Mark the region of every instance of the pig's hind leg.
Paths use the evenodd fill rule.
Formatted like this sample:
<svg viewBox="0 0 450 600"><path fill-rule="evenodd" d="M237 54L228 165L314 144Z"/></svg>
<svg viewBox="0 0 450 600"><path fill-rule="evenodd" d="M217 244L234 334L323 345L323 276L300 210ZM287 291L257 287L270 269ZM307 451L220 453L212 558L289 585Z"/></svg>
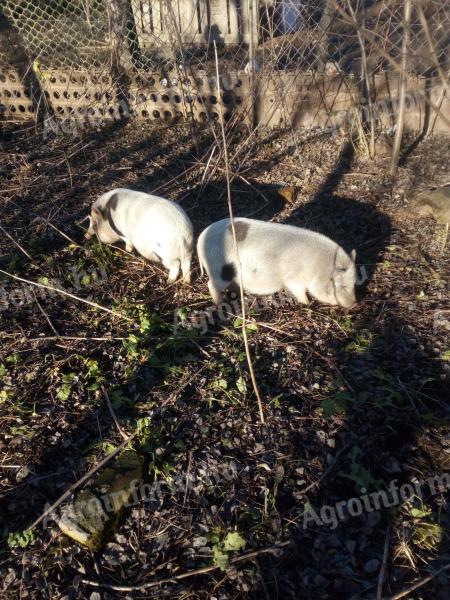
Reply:
<svg viewBox="0 0 450 600"><path fill-rule="evenodd" d="M212 272L208 272L209 276L208 287L211 295L216 305L220 305L223 301L222 292L234 284L238 274L235 264L231 262L223 264L219 269L217 264Z"/></svg>
<svg viewBox="0 0 450 600"><path fill-rule="evenodd" d="M191 263L191 258L189 257L190 258L186 258L181 262L181 266L183 277L183 281L186 283L191 283L191 275L190 271Z"/></svg>
<svg viewBox="0 0 450 600"><path fill-rule="evenodd" d="M229 282L224 282L220 280L209 279L208 284L208 288L210 292L211 296L213 300L216 305L220 305L223 300L222 293L226 288L229 284Z"/></svg>

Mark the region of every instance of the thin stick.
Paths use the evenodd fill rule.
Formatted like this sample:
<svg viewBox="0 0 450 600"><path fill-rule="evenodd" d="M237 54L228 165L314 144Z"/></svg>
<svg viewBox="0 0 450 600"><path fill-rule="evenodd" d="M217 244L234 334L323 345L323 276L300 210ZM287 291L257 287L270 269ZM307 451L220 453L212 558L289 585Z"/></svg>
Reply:
<svg viewBox="0 0 450 600"><path fill-rule="evenodd" d="M418 1L416 7L423 30L429 46L430 51L437 69L441 78L443 85L449 94L450 92L450 86L449 81L439 61L433 42L429 29L427 20L422 7Z"/></svg>
<svg viewBox="0 0 450 600"><path fill-rule="evenodd" d="M216 570L220 567L217 565L210 565L212 566L200 568L190 571L168 578L154 581L135 586L128 586L107 584L87 579L82 579L82 583L95 587L108 589L116 591L122 591L126 592L133 591L138 591L164 585L164 584L171 583L198 575L208 573ZM230 564L234 564L254 558L263 554L276 552L278 550L288 545L289 542L284 542L279 544L266 548L250 552L235 558L230 561Z"/></svg>
<svg viewBox="0 0 450 600"><path fill-rule="evenodd" d="M122 341L128 338L120 337L85 337L77 336L79 337L73 336L45 336L47 337L29 338L23 338L28 342L52 341L57 340L83 341Z"/></svg>
<svg viewBox="0 0 450 600"><path fill-rule="evenodd" d="M42 314L47 321L50 327L55 334L58 340L62 342L62 340L58 332L54 326L48 315L43 308L39 302L35 293L34 290L31 290L34 298L39 309Z"/></svg>
<svg viewBox="0 0 450 600"><path fill-rule="evenodd" d="M69 487L50 507L27 528L27 532L34 529L53 511L61 505L64 500L68 497L79 487L86 481L92 477L96 472L113 458L137 435L138 431L135 431L114 450L109 454L80 479Z"/></svg>
<svg viewBox="0 0 450 600"><path fill-rule="evenodd" d="M183 509L185 505L189 488L189 481L190 473L192 458L192 451L190 451L189 454L189 458L186 476L186 481L184 497L183 502Z"/></svg>
<svg viewBox="0 0 450 600"><path fill-rule="evenodd" d="M376 600L382 600L382 591L387 569L387 564L389 544L390 531L390 527L388 526L386 531L386 535L384 547L383 558L382 565L379 573L377 585L377 593Z"/></svg>
<svg viewBox="0 0 450 600"><path fill-rule="evenodd" d="M303 496L307 492L312 489L319 485L330 473L336 465L340 457L348 448L350 444L347 444L337 452L332 462L322 474L317 481L313 482L300 492Z"/></svg>
<svg viewBox="0 0 450 600"><path fill-rule="evenodd" d="M256 120L257 115L256 106L255 74L255 56L254 21L255 17L254 4L254 0L248 0L248 11L250 32L249 51L250 75L250 87L251 109L250 117L251 121L250 126L252 130L257 125Z"/></svg>
<svg viewBox="0 0 450 600"><path fill-rule="evenodd" d="M52 228L63 237L71 243L77 247L80 248L81 246L60 230L55 226L47 219L43 217L39 217L38 219L43 221L44 223Z"/></svg>
<svg viewBox="0 0 450 600"><path fill-rule="evenodd" d="M18 247L21 252L33 263L36 264L32 257L28 254L28 253L0 224L0 230L12 241L14 245Z"/></svg>
<svg viewBox="0 0 450 600"><path fill-rule="evenodd" d="M421 587L442 573L450 570L450 563L449 563L443 567L435 572L409 587L401 592L390 597L389 600L399 600L399 599L409 595L412 592Z"/></svg>
<svg viewBox="0 0 450 600"><path fill-rule="evenodd" d="M433 120L431 124L427 133L428 137L432 136L436 122L439 116L441 110L442 104L446 95L447 91L445 87L443 87L440 94L436 104L437 108L435 112Z"/></svg>
<svg viewBox="0 0 450 600"><path fill-rule="evenodd" d="M258 403L259 413L261 424L265 423L263 408L261 399L253 368L252 360L249 347L246 328L246 315L242 269L236 235L233 210L231 199L231 189L228 156L226 137L222 111L218 111L220 116L220 122L222 131L223 145L223 149L225 160L225 164L227 184L227 192L228 206L234 242L240 277L240 294L242 309L242 330L248 366L253 387ZM217 92L220 96L220 81L218 59L216 41L214 40L215 61L216 65Z"/></svg>
<svg viewBox="0 0 450 600"><path fill-rule="evenodd" d="M126 320L132 323L133 319L124 315L95 303L79 297L68 292L67 291L22 278L0 269L0 273L6 275L11 278L33 286L38 287L52 291L71 298L81 302L125 320Z"/></svg>
<svg viewBox="0 0 450 600"><path fill-rule="evenodd" d="M111 404L109 396L105 387L102 384L101 388L105 398L108 409L115 424L117 428L117 429L124 440L128 440L129 439L127 435L122 429L118 421Z"/></svg>
<svg viewBox="0 0 450 600"><path fill-rule="evenodd" d="M397 171L402 139L403 135L405 110L405 102L407 78L406 74L407 58L410 35L411 7L411 0L404 0L403 32L402 55L402 61L401 65L403 70L400 81L399 104L397 122L397 127L392 154L390 168L390 175L394 176Z"/></svg>

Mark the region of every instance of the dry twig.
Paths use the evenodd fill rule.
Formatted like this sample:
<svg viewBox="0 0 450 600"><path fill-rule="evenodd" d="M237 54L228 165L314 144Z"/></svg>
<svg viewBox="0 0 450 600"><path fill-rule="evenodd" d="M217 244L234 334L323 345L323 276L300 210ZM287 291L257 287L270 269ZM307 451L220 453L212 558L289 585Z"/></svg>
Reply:
<svg viewBox="0 0 450 600"><path fill-rule="evenodd" d="M385 541L384 548L382 565L379 573L377 585L377 593L376 600L382 600L382 591L387 569L387 563L389 546L390 528L389 525L387 528Z"/></svg>
<svg viewBox="0 0 450 600"><path fill-rule="evenodd" d="M128 437L124 432L121 427L118 421L111 404L109 396L105 387L102 384L101 388L104 395L107 406L113 420L119 432L123 439L128 441Z"/></svg>
<svg viewBox="0 0 450 600"><path fill-rule="evenodd" d="M150 582L135 586L115 585L103 583L83 578L82 583L98 588L103 588L118 591L130 592L133 591L139 591L175 582L202 574L208 573L216 570L220 567L216 565L200 568L163 579ZM274 553L289 544L289 542L284 542L279 544L266 548L250 552L232 559L229 564L233 565L254 558L263 554Z"/></svg>
<svg viewBox="0 0 450 600"><path fill-rule="evenodd" d="M435 578L441 574L450 570L450 563L449 563L430 575L426 577L402 591L390 597L389 600L399 600L399 599L409 595L414 591L421 587Z"/></svg>
<svg viewBox="0 0 450 600"><path fill-rule="evenodd" d="M240 292L242 311L242 327L243 337L249 371L254 391L257 399L261 424L265 423L263 408L258 386L255 375L247 336L246 325L246 314L243 282L242 275L242 269L237 241L235 227L233 209L231 199L231 187L228 158L227 146L224 123L222 112L219 110L223 141L223 150L225 158L225 163L227 186L228 205L233 237L240 277ZM220 92L220 82L218 58L216 42L214 40L217 86L218 92Z"/></svg>

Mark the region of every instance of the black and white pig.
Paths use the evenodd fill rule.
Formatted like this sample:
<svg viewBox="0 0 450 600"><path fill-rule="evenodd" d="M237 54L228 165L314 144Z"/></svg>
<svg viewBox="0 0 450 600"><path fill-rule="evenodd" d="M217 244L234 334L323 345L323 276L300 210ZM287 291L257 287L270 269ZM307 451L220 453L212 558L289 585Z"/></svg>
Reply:
<svg viewBox="0 0 450 600"><path fill-rule="evenodd" d="M100 196L93 204L90 217L90 226L85 236L87 240L96 235L101 242L109 244L122 240L125 242L127 251L131 252L134 247L140 255L153 262L161 262L169 271L168 282L176 281L181 266L184 281L190 283L190 270L193 247L193 232L192 223L183 209L177 204L169 200L142 192L125 189L114 189Z"/></svg>
<svg viewBox="0 0 450 600"><path fill-rule="evenodd" d="M258 295L273 294L283 289L291 294L301 303L308 304L308 294L321 302L348 308L355 304L355 285L356 281L355 250L349 255L336 243L323 235L309 230L288 225L243 218L235 218L235 228L241 265L244 291ZM204 267L209 277L208 286L213 300L218 305L222 300L222 292L232 285L240 285L239 265L237 258L230 220L224 219L209 225L201 234L198 240L197 248L202 274Z"/></svg>

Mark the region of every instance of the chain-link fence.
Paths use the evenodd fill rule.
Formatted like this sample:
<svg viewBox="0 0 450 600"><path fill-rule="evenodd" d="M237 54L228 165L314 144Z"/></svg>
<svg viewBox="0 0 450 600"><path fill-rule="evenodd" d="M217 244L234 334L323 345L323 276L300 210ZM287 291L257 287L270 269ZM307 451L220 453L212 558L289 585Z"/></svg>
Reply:
<svg viewBox="0 0 450 600"><path fill-rule="evenodd" d="M274 124L310 126L325 115L332 122L336 115L351 107L369 107L358 119L374 119L373 106L384 95L392 93L385 75L408 76L408 85L417 87L419 79L423 79L425 88L432 80L437 86L433 99L423 101L436 115L442 107L448 89L450 18L450 0L413 1L410 19L405 20L405 7L409 0L3 0L0 25L1 101L4 115L12 117L43 113L63 117L106 119L128 114L146 118L173 120L179 116L202 120L217 118L220 110L228 120L235 115ZM221 81L218 91L215 76L215 46L218 53Z"/></svg>

